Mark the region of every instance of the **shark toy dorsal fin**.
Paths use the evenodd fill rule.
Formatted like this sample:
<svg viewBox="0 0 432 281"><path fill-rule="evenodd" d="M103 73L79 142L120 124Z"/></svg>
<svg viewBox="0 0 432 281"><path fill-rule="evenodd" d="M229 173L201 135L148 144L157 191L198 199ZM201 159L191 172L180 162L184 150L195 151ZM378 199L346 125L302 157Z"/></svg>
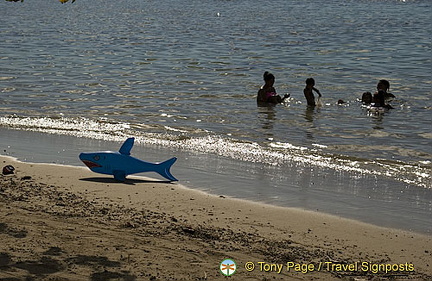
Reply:
<svg viewBox="0 0 432 281"><path fill-rule="evenodd" d="M129 156L130 154L130 152L134 144L134 138L132 137L133 138L128 138L123 144L119 150L119 152L120 154Z"/></svg>

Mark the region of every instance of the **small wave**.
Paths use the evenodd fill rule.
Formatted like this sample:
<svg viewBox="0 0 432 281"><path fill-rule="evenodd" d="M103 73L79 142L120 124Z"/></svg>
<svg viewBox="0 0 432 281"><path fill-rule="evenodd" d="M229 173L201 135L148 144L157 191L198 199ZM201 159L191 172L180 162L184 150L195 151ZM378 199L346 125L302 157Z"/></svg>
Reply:
<svg viewBox="0 0 432 281"><path fill-rule="evenodd" d="M8 128L39 132L74 136L79 137L84 137L96 139L119 141L126 136L125 130L131 127L127 124L121 123L114 123L108 122L102 119L97 121L91 120L84 118L61 118L39 117L18 117L15 116L11 117L0 117L0 125Z"/></svg>
<svg viewBox="0 0 432 281"><path fill-rule="evenodd" d="M188 131L174 128L169 126L164 126L164 128L170 131L184 133L188 133Z"/></svg>

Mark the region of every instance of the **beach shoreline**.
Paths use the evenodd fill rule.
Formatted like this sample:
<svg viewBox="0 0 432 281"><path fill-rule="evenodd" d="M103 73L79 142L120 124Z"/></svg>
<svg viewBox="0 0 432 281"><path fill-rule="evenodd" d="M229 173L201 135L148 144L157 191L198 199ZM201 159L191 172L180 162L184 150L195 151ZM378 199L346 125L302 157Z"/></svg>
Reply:
<svg viewBox="0 0 432 281"><path fill-rule="evenodd" d="M116 182L109 177L100 176L80 167L18 162L14 158L1 156L0 161L3 165L11 164L16 168L15 175L1 176L0 204L1 210L0 234L4 242L1 247L0 274L1 278L37 278L42 281L51 278L64 278L60 280L105 280L111 278L124 278L120 280L221 280L225 277L218 270L220 262L226 258L233 258L239 267L232 280L264 280L269 277L278 280L337 280L354 277L384 280L410 277L414 280L421 280L432 275L430 261L432 254L432 237L407 231L384 228L334 216L292 208L278 207L220 196L210 195L203 192L189 189L179 184L167 184L151 178L131 177L126 184ZM289 262L312 266L320 264L335 265L357 264L372 265L379 264L404 265L404 270L395 272L374 272L372 267L353 272L335 267L307 272L286 269L280 272L265 272L264 263L285 265ZM255 263L256 269L250 272L244 268L247 262ZM185 270L185 264L194 266L194 270Z"/></svg>
<svg viewBox="0 0 432 281"><path fill-rule="evenodd" d="M216 195L220 195L284 207L292 207L321 212L386 227L395 228L427 234L431 233L429 202L431 194L430 190L415 186L408 186L393 179L355 173L344 173L335 169L326 169L313 166L305 166L300 163L291 162L276 166L241 161L207 153L199 153L192 151L174 149L168 146L153 146L143 145L137 142L132 151L132 156L151 162L160 162L175 156L179 159L171 170L174 176L183 184L189 188ZM49 163L84 167L78 158L79 152L92 151L118 150L121 145L121 140L94 139L63 134L32 131L0 127L0 146L3 154L26 162ZM147 173L139 175L155 177L161 179L156 173Z"/></svg>

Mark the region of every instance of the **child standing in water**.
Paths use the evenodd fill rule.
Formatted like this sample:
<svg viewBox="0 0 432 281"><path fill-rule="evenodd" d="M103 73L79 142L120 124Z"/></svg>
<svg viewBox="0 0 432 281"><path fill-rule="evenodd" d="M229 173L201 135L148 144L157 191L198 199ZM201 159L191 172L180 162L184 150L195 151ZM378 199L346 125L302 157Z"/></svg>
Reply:
<svg viewBox="0 0 432 281"><path fill-rule="evenodd" d="M386 99L395 98L395 96L391 93L388 92L388 91L390 88L390 84L388 80L382 79L381 81L380 79L377 85L377 91L383 91L384 93L384 98Z"/></svg>
<svg viewBox="0 0 432 281"><path fill-rule="evenodd" d="M304 90L304 93L308 106L314 107L316 106L315 99L313 92L314 90L320 97L322 96L318 89L315 88L315 81L313 78L309 78L304 82L306 82L306 86Z"/></svg>
<svg viewBox="0 0 432 281"><path fill-rule="evenodd" d="M377 87L377 92L373 95L372 100L374 108L375 107L383 107L388 109L392 109L393 107L385 102L386 99L392 98L396 97L392 94L387 92L389 90L390 86L390 85L389 81L383 79L378 82Z"/></svg>
<svg viewBox="0 0 432 281"><path fill-rule="evenodd" d="M273 87L275 80L275 76L267 71L263 74L263 78L265 83L258 92L257 97L257 103L262 104L264 103L269 104L275 104L283 102L283 100L289 97L289 95L285 95L283 98L279 96L276 92L275 88Z"/></svg>

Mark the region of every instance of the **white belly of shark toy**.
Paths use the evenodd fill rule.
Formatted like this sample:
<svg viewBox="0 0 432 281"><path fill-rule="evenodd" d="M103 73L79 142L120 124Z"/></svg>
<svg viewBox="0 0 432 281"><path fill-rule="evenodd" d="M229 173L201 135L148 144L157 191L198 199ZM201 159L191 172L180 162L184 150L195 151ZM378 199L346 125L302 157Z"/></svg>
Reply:
<svg viewBox="0 0 432 281"><path fill-rule="evenodd" d="M130 156L130 152L134 143L134 138L128 138L123 144L118 152L111 151L93 152L84 152L79 155L80 160L93 172L104 174L113 175L116 180L124 182L127 175L145 172L155 172L170 181L178 181L170 172L170 168L178 158L174 157L162 163L149 163Z"/></svg>

